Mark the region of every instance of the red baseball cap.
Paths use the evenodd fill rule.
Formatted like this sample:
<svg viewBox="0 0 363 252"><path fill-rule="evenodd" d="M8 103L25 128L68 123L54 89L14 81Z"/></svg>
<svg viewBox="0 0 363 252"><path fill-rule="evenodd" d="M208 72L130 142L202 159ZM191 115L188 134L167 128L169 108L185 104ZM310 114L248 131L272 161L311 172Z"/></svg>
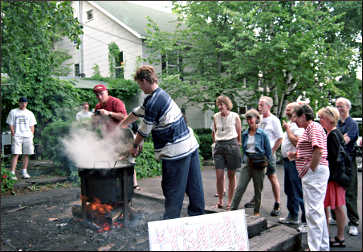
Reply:
<svg viewBox="0 0 363 252"><path fill-rule="evenodd" d="M94 93L97 93L107 90L106 86L102 84L97 84L99 85L95 85L93 89Z"/></svg>

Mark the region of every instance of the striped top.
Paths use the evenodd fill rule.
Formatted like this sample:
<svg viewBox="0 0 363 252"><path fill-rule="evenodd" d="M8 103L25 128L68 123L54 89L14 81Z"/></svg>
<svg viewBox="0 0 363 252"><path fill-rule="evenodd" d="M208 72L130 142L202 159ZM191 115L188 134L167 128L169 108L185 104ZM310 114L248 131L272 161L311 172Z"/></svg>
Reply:
<svg viewBox="0 0 363 252"><path fill-rule="evenodd" d="M296 148L297 148L296 165L297 170L300 178L304 176L307 172L309 168L312 159L313 147L317 146L321 150L322 154L319 164L328 166L327 155L328 157L327 148L327 137L325 132L323 128L319 123L315 122L311 122L307 127L302 135L299 139Z"/></svg>
<svg viewBox="0 0 363 252"><path fill-rule="evenodd" d="M154 92L146 97L142 105L134 109L132 112L135 116L143 118L138 129L138 133L145 138L151 133L154 144L155 157L158 159L174 160L182 158L194 152L199 146L192 130L187 126L182 113L178 106L165 91L158 87Z"/></svg>

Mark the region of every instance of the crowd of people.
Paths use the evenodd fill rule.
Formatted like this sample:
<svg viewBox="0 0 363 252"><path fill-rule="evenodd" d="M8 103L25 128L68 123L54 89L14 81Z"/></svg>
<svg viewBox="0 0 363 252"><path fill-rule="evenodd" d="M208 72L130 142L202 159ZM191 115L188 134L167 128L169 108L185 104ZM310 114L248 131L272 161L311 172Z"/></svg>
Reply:
<svg viewBox="0 0 363 252"><path fill-rule="evenodd" d="M328 250L332 247L345 247L344 230L346 221L343 207L346 206L349 223L349 234L355 236L359 234L358 227L359 216L357 210L357 171L355 159L354 145L358 138L358 127L356 122L350 117L349 112L351 105L349 100L345 98L337 98L335 107L327 106L318 111L319 122L315 121L315 114L312 108L307 104L292 102L287 104L285 112L288 122L281 123L285 131L283 134L279 119L270 112L274 101L269 97L263 96L259 99L258 110L250 109L244 115L249 127L242 132L242 140L236 135L228 135L223 140L233 147L232 143L241 141L242 150L245 158L245 166L241 168L238 184L230 208L227 206L226 210L237 210L250 179L253 180L255 195L251 201L245 204L245 208L254 208L254 216L260 216L261 196L265 174L270 179L275 202L270 216L280 216L280 186L276 174L276 152L280 146L284 170L284 190L287 197L287 204L288 216L278 219L281 224L300 224L296 230L303 232L307 232L309 251ZM232 160L223 159L224 166L221 162L221 158L216 156L217 152L215 147L213 153L217 177L217 191L219 195L218 207L220 208L223 188L218 182L224 177L217 171L225 168L230 169ZM337 224L337 232L336 236L329 234L328 223ZM222 126L213 127L213 142L219 143L215 135L222 130ZM222 115L223 108L218 106L220 112L214 115L214 120ZM344 163L340 155L342 151L349 161ZM235 155L235 162L239 159L239 155ZM234 121L230 121L230 127L234 125ZM334 218L329 218L331 210ZM301 209L301 218L299 223L299 213Z"/></svg>
<svg viewBox="0 0 363 252"><path fill-rule="evenodd" d="M308 233L308 245L310 250L328 250L332 247L345 247L344 230L346 221L343 207L346 206L349 223L349 234L354 236L358 235L359 216L357 206L357 170L354 147L358 138L358 125L350 116L351 102L345 98L338 98L334 107L324 107L317 112L320 122L315 122L315 113L309 105L296 102L287 103L285 114L288 120L282 122L270 111L273 107L273 98L261 96L256 109L251 108L244 115L248 125L247 129L242 129L240 115L232 111L233 106L230 97L221 94L216 100L216 106L219 111L213 117L212 134L214 163L216 171L216 185L218 200L216 207L231 210L239 209L242 197L251 179L254 187L254 196L244 207L254 209L254 215L259 217L262 203L263 182L266 174L271 184L271 190L275 201L270 216L280 216L280 185L276 172L276 153L280 147L284 170L284 191L287 197L287 216L278 220L284 224L300 224L297 230ZM204 214L205 205L202 179L198 151L199 145L181 110L168 93L159 87L156 73L152 66L143 66L137 69L134 78L146 96L142 104L134 109L128 115L125 105L120 99L110 96L106 87L101 84L95 86L93 90L99 102L91 113L87 102L82 104L82 110L76 116L77 120L100 117L107 118L105 125L106 132L111 132L118 127L130 127L137 119L141 123L134 129L135 139L129 154L136 156L140 153L145 138L151 133L154 144L155 158L162 162L162 189L165 199L164 219L179 218L185 193L189 198L188 214L192 216ZM19 107L10 112L7 119L13 137L11 170L14 180L16 166L19 155L24 154L22 178L30 178L27 169L29 155L34 154L33 138L36 121L33 113L26 109L28 102L27 97L20 97ZM341 145L350 162L343 170L339 160ZM227 204L223 206L225 176L224 169L227 170L228 185ZM337 235L330 238L328 226L329 222L337 224ZM134 172L134 189L140 190ZM238 184L236 178L236 169L241 169ZM343 176L348 177L348 181L342 182ZM302 215L299 222L299 211Z"/></svg>

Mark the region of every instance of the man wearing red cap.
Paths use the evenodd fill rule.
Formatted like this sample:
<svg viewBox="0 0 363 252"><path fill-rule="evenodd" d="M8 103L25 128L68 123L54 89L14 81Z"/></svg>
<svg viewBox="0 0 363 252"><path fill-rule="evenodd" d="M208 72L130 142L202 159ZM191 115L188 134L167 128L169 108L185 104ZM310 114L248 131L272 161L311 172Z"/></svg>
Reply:
<svg viewBox="0 0 363 252"><path fill-rule="evenodd" d="M98 114L104 117L108 117L110 118L109 123L105 124L108 131L112 131L116 126L120 124L121 120L122 120L127 116L127 112L124 104L120 99L113 97L108 94L108 91L105 85L99 84L95 86L94 86L93 90L96 95L99 102L95 107L95 114L97 115Z"/></svg>

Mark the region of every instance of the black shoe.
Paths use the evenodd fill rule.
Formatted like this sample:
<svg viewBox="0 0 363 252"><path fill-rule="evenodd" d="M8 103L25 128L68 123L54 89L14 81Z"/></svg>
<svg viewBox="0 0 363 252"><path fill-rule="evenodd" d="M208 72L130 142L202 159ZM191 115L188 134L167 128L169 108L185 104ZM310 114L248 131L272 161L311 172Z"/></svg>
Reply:
<svg viewBox="0 0 363 252"><path fill-rule="evenodd" d="M271 216L280 216L280 210L278 209L273 209L271 212Z"/></svg>
<svg viewBox="0 0 363 252"><path fill-rule="evenodd" d="M245 208L254 208L255 204L254 205L254 201L250 201L252 202L249 202L245 204Z"/></svg>
<svg viewBox="0 0 363 252"><path fill-rule="evenodd" d="M271 212L271 216L279 216L280 214L280 212L279 203L275 202L273 210Z"/></svg>

